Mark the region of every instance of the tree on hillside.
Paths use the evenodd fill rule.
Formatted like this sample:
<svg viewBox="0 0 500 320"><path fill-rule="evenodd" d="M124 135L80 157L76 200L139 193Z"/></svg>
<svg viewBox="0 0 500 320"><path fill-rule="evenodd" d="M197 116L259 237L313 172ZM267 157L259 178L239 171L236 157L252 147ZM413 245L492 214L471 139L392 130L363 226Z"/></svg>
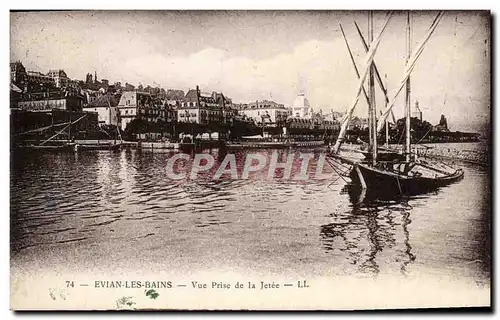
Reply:
<svg viewBox="0 0 500 320"><path fill-rule="evenodd" d="M183 99L185 95L183 90L168 89L166 93L166 98L169 100L181 100Z"/></svg>

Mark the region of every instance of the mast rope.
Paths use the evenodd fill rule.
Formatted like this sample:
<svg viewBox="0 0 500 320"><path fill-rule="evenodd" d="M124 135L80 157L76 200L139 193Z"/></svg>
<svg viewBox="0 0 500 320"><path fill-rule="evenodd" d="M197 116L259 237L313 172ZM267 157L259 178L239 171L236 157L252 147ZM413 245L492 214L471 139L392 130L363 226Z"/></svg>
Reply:
<svg viewBox="0 0 500 320"><path fill-rule="evenodd" d="M40 146L43 145L57 136L63 132L73 124L77 123L78 122L84 118L87 117L87 114L86 114L81 117L73 122L71 122L65 127L54 135L49 138L41 143L40 142Z"/></svg>

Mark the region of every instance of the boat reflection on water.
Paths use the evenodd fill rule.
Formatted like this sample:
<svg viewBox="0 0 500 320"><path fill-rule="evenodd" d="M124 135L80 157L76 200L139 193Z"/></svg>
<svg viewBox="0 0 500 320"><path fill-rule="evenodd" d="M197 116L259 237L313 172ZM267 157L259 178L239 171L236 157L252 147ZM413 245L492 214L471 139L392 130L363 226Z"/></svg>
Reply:
<svg viewBox="0 0 500 320"><path fill-rule="evenodd" d="M391 275L397 273L407 275L407 268L416 258L412 251L410 243L410 234L408 228L411 222L410 215L412 208L409 202L410 198L398 196L388 196L382 197L373 193L367 194L355 184L347 183L340 193L347 194L350 201L350 211L344 213L331 215L335 221L321 226L320 234L323 246L327 253L333 253L336 257L336 251L340 252L339 256L347 257L348 264L358 266L354 274L376 277L381 273Z"/></svg>

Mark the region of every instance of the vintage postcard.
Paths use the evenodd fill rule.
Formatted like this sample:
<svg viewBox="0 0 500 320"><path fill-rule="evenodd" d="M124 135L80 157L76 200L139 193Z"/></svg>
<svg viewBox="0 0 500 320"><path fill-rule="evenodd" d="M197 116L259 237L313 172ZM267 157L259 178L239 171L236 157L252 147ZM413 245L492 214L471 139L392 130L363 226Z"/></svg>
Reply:
<svg viewBox="0 0 500 320"><path fill-rule="evenodd" d="M491 306L491 166L491 13L487 11L460 11L208 10L175 10L53 11L10 11L10 305L12 310L368 310Z"/></svg>

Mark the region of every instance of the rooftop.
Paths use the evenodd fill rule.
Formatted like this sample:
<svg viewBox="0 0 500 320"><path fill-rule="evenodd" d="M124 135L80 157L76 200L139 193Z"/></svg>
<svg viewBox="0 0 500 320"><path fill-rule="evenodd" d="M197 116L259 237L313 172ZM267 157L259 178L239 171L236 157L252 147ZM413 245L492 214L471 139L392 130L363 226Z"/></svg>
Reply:
<svg viewBox="0 0 500 320"><path fill-rule="evenodd" d="M104 95L103 95L90 103L88 107L114 107L118 105L119 98L115 98L115 96L108 94Z"/></svg>

